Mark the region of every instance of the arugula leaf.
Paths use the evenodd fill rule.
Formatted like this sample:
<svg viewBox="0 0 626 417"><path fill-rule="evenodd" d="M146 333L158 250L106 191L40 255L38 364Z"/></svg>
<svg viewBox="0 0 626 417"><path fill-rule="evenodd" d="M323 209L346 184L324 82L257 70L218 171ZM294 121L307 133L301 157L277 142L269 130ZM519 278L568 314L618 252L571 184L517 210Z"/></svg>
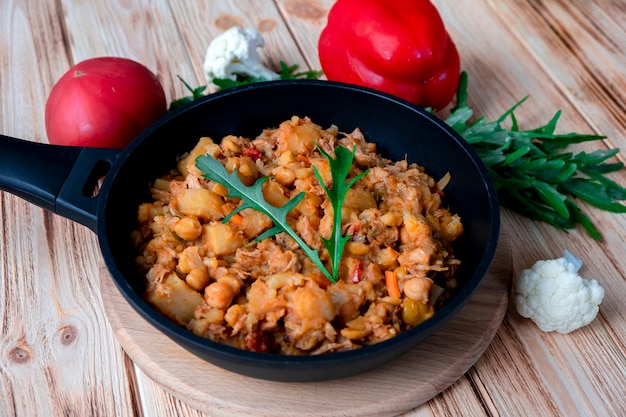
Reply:
<svg viewBox="0 0 626 417"><path fill-rule="evenodd" d="M351 151L342 146L337 146L334 151L336 158L333 158L316 143L316 148L329 162L332 179L331 188L327 187L316 167L311 166L320 184L326 193L333 208L333 224L331 237L328 239L321 237L322 242L330 254L331 262L331 269L333 277L338 278L339 266L346 242L349 240L349 236L342 236L341 231L341 214L342 206L348 191L358 180L367 174L369 170L365 171L354 177L346 184L347 177L351 168L354 155L356 151L356 145Z"/></svg>
<svg viewBox="0 0 626 417"><path fill-rule="evenodd" d="M333 225L330 239L320 237L323 244L329 253L331 261L331 273L327 270L317 251L309 247L287 222L287 214L297 206L306 194L301 192L279 208L274 207L265 200L262 189L262 185L269 177L263 177L259 179L251 186L244 185L239 178L236 170L229 174L222 164L210 155L202 155L196 158L196 165L203 173L204 177L228 188L228 197L240 198L242 203L224 218L222 222L227 222L233 215L247 208L255 209L268 216L273 222L274 226L258 236L255 240L260 241L281 232L287 233L300 247L303 251L331 282L335 283L338 279L339 267L345 246L350 237L341 235L341 214L342 206L348 191L354 183L367 174L369 170L365 171L354 177L346 183L347 177L351 169L356 147L351 151L344 147L338 145L334 150L336 158L333 158L316 144L317 150L329 161L332 180L330 188L326 186L318 170L313 165L312 168L321 186L326 193L333 208Z"/></svg>
<svg viewBox="0 0 626 417"><path fill-rule="evenodd" d="M262 185L270 177L263 177L259 179L251 186L244 185L239 178L236 170L229 174L222 164L210 155L202 155L196 158L196 165L203 173L204 177L226 187L229 193L228 197L240 198L242 203L224 218L222 222L226 222L235 214L246 208L252 208L268 216L272 221L274 226L256 238L257 242L281 232L284 232L290 236L310 259L331 282L336 282L337 278L327 270L317 251L309 247L291 227L286 220L287 215L305 196L303 191L291 199L283 206L279 208L273 206L265 200L262 190Z"/></svg>
<svg viewBox="0 0 626 417"><path fill-rule="evenodd" d="M460 134L472 147L487 167L497 189L501 204L532 219L546 222L565 232L579 224L595 239L601 240L601 236L590 220L570 197L578 198L596 207L611 212L626 213L626 206L618 202L626 199L626 189L603 175L623 169L623 163L606 163L605 161L618 153L619 149L598 150L590 153L582 152L575 155L570 152L557 152L572 144L600 140L605 136L575 133L555 134L557 123L561 115L559 110L545 125L529 130L520 130L514 112L527 98L520 100L495 121L489 122L484 117L470 123L474 112L467 104L467 73L462 71L457 92L456 106L445 122ZM511 119L511 127L507 129L502 125L507 119Z"/></svg>

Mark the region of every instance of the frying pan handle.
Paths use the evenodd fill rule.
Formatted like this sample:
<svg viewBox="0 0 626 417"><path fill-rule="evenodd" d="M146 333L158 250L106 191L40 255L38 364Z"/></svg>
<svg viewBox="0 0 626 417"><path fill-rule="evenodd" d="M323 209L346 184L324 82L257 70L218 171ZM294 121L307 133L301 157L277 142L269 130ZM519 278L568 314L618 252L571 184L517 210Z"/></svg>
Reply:
<svg viewBox="0 0 626 417"><path fill-rule="evenodd" d="M28 141L0 135L0 190L7 191L33 204L86 226L95 232L97 223L97 195L96 190L99 179L105 175L120 151L111 149L88 148L52 145Z"/></svg>

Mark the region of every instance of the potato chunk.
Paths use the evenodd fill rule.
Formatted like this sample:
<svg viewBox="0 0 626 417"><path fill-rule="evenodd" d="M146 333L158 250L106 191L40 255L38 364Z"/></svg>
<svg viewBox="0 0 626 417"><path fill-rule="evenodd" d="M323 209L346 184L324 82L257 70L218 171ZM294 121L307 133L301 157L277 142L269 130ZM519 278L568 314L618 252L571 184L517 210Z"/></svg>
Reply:
<svg viewBox="0 0 626 417"><path fill-rule="evenodd" d="M195 308L204 303L204 299L201 294L192 289L173 272L166 275L162 281L155 283L153 288L149 289L147 293L147 301L152 304L167 317L179 324L184 325L194 318Z"/></svg>
<svg viewBox="0 0 626 417"><path fill-rule="evenodd" d="M315 141L319 134L319 126L312 123L303 123L302 119L295 117L288 123L282 123L278 128L277 133L280 138L277 151L281 154L286 151L290 151L294 155L309 154L315 147Z"/></svg>
<svg viewBox="0 0 626 417"><path fill-rule="evenodd" d="M352 188L348 190L342 207L355 210L359 212L371 208L376 208L377 204L375 199L372 194L368 191L360 188Z"/></svg>
<svg viewBox="0 0 626 417"><path fill-rule="evenodd" d="M208 224L203 226L203 242L208 249L213 252L215 256L227 255L235 252L239 248L245 245L247 241L245 237L242 233L237 232L237 230L229 224L224 224L219 222Z"/></svg>
<svg viewBox="0 0 626 417"><path fill-rule="evenodd" d="M243 232L248 239L253 239L259 235L265 230L270 228L273 224L270 218L264 214L258 211L251 209L246 209L241 212L242 216L242 223L241 227Z"/></svg>
<svg viewBox="0 0 626 417"><path fill-rule="evenodd" d="M220 153L219 145L213 142L211 138L207 137L203 137L189 154L178 162L178 168L182 175L186 176L190 173L200 176L201 172L195 165L196 158L201 155L209 154L214 157L217 157Z"/></svg>
<svg viewBox="0 0 626 417"><path fill-rule="evenodd" d="M187 216L195 216L207 220L219 219L224 216L220 208L224 203L223 199L217 194L207 189L201 188L197 189L185 189L181 191L176 201L177 207L180 212Z"/></svg>

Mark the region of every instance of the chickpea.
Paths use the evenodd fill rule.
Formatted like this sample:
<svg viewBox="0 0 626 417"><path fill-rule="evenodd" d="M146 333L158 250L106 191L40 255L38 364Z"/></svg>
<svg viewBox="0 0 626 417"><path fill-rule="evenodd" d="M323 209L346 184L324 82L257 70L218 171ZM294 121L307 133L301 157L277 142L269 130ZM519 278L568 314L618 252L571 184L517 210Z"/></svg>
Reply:
<svg viewBox="0 0 626 417"><path fill-rule="evenodd" d="M174 231L177 235L183 239L188 241L192 241L196 239L201 235L202 231L202 227L200 223L196 218L190 217L183 217L178 221L174 227Z"/></svg>
<svg viewBox="0 0 626 417"><path fill-rule="evenodd" d="M227 159L225 166L228 172L233 172L236 168L238 177L245 185L250 186L255 182L258 177L258 171L256 165L250 158L245 156L239 157L234 156Z"/></svg>
<svg viewBox="0 0 626 417"><path fill-rule="evenodd" d="M186 283L193 289L197 291L203 291L208 284L210 279L208 273L203 269L195 268L188 273L185 278Z"/></svg>
<svg viewBox="0 0 626 417"><path fill-rule="evenodd" d="M229 306L231 302L233 297L232 290L226 284L219 282L214 282L205 288L204 296L206 303L210 306L214 308L221 309L225 309Z"/></svg>
<svg viewBox="0 0 626 417"><path fill-rule="evenodd" d="M224 274L224 275L218 278L217 281L223 283L229 287L233 293L234 294L238 293L240 291L241 287L241 281L230 274Z"/></svg>
<svg viewBox="0 0 626 417"><path fill-rule="evenodd" d="M404 283L403 291L406 296L412 300L419 301L425 304L428 303L431 287L432 289L433 282L430 278L424 277L416 277L408 280Z"/></svg>
<svg viewBox="0 0 626 417"><path fill-rule="evenodd" d="M281 185L286 186L292 186L296 178L294 171L284 166L280 166L274 170L274 177Z"/></svg>
<svg viewBox="0 0 626 417"><path fill-rule="evenodd" d="M204 297L207 304L212 307L223 310L227 309L231 303L233 299L238 293L241 287L241 284L239 280L231 275L228 274L221 277L218 281L211 284L205 288Z"/></svg>

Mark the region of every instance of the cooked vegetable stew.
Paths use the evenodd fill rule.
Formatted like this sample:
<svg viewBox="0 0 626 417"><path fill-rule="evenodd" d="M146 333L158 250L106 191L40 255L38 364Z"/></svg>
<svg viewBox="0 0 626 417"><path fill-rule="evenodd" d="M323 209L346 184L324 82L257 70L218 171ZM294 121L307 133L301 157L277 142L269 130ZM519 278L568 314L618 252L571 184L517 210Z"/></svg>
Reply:
<svg viewBox="0 0 626 417"><path fill-rule="evenodd" d="M455 273L461 262L454 257L452 244L463 232L461 219L441 205L445 186L450 179L448 175L437 181L426 174L423 168L405 161L390 161L376 154L376 144L367 142L359 128L344 134L335 126L324 129L308 119L295 116L276 127L265 130L253 139L227 135L218 143L207 137L200 138L195 148L181 158L171 173L155 180L151 187L153 200L138 207L138 227L132 236L138 250L137 263L147 278L146 299L169 319L206 338L246 350L293 355L322 353L352 349L388 339L430 318L445 302L456 285ZM317 250L322 261L329 264L329 255L320 237L328 239L332 232L334 215L332 207L312 167L316 168L327 187L331 185L330 163L315 146L332 156L337 145L356 150L348 179L367 171L346 193L341 212L341 233L349 237L340 263L338 281L333 283L314 265L292 238L283 232L261 240L255 239L273 227L272 221L260 211L247 208L223 221L242 201L229 196L229 187L207 179L196 165L196 158L207 154L222 163L228 172L235 172L243 184L251 187L259 178L266 177L262 190L265 201L280 208L302 191L305 197L287 214L287 222L310 248Z"/></svg>

